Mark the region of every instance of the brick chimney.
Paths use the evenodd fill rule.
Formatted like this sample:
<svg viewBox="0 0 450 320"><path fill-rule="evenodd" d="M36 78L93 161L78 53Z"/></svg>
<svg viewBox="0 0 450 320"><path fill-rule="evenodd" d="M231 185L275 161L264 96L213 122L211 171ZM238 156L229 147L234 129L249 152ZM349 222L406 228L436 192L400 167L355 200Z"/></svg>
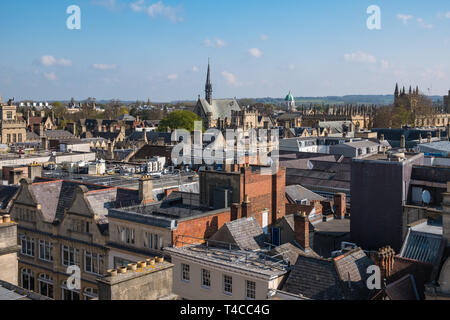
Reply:
<svg viewBox="0 0 450 320"><path fill-rule="evenodd" d="M300 246L305 249L309 249L309 220L306 214L306 212L302 212L300 213L294 214L294 225L295 239Z"/></svg>
<svg viewBox="0 0 450 320"><path fill-rule="evenodd" d="M245 200L242 207L242 218L246 217L250 217L251 213L252 205L249 199L249 197L247 194L245 197Z"/></svg>
<svg viewBox="0 0 450 320"><path fill-rule="evenodd" d="M346 194L344 193L338 193L334 195L334 197L335 215L337 219L345 219L346 211Z"/></svg>
<svg viewBox="0 0 450 320"><path fill-rule="evenodd" d="M29 165L28 166L28 178L32 181L34 181L36 177L41 177L42 175L42 165L38 163L35 162Z"/></svg>
<svg viewBox="0 0 450 320"><path fill-rule="evenodd" d="M242 216L242 208L241 204L235 203L234 202L231 206L231 218L230 220L232 221L240 219Z"/></svg>
<svg viewBox="0 0 450 320"><path fill-rule="evenodd" d="M393 271L394 263L395 251L389 246L385 246L387 247L380 248L374 257L375 263L380 269L382 279L385 279L391 276Z"/></svg>
<svg viewBox="0 0 450 320"><path fill-rule="evenodd" d="M153 197L153 187L152 180L150 176L143 176L139 181L139 200L142 204L146 204L152 202L153 202L154 198Z"/></svg>

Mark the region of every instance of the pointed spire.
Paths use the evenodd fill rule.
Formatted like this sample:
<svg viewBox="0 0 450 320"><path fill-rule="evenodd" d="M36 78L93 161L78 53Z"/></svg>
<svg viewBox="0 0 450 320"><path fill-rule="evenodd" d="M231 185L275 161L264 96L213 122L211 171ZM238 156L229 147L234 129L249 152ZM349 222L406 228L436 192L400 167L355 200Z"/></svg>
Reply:
<svg viewBox="0 0 450 320"><path fill-rule="evenodd" d="M207 103L212 104L212 91L213 93L211 80L210 73L210 60L208 57L208 65L207 78L205 88L205 99L209 102Z"/></svg>
<svg viewBox="0 0 450 320"><path fill-rule="evenodd" d="M399 95L399 90L398 83L396 83L395 94L396 97L400 96Z"/></svg>

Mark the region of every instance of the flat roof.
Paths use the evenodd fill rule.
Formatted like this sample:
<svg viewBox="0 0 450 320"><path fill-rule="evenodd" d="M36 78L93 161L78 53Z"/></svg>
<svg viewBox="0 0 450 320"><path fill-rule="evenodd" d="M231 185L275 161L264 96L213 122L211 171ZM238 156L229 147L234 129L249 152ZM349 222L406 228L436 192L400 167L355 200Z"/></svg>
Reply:
<svg viewBox="0 0 450 320"><path fill-rule="evenodd" d="M230 250L203 245L191 245L180 248L165 248L164 250L174 254L178 254L195 260L201 263L201 261L218 264L227 267L239 269L248 272L272 278L282 276L290 270L288 263L283 260L277 259L256 251Z"/></svg>

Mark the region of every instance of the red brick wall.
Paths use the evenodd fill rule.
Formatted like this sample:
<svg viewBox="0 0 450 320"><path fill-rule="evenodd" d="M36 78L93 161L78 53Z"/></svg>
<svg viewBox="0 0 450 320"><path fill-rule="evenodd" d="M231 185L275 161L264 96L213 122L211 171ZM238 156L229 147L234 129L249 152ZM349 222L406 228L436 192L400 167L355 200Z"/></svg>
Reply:
<svg viewBox="0 0 450 320"><path fill-rule="evenodd" d="M188 236L182 241L189 243L201 243L201 241L193 239L187 238L190 237L202 239L207 239L214 235L224 224L231 221L231 214L230 209L217 214L207 216L180 222L179 223L177 229L172 232L172 243L180 248L181 244L181 236Z"/></svg>

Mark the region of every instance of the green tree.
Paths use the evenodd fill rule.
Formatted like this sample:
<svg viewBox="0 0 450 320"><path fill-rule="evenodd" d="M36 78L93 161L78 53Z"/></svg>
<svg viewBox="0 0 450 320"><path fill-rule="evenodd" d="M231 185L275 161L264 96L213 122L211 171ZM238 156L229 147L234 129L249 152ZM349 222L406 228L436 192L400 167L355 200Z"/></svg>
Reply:
<svg viewBox="0 0 450 320"><path fill-rule="evenodd" d="M165 118L161 122L158 128L158 131L163 132L170 130L181 129L185 129L191 132L194 130L194 121L201 121L200 117L191 111L182 110L180 111L175 111L171 113Z"/></svg>

